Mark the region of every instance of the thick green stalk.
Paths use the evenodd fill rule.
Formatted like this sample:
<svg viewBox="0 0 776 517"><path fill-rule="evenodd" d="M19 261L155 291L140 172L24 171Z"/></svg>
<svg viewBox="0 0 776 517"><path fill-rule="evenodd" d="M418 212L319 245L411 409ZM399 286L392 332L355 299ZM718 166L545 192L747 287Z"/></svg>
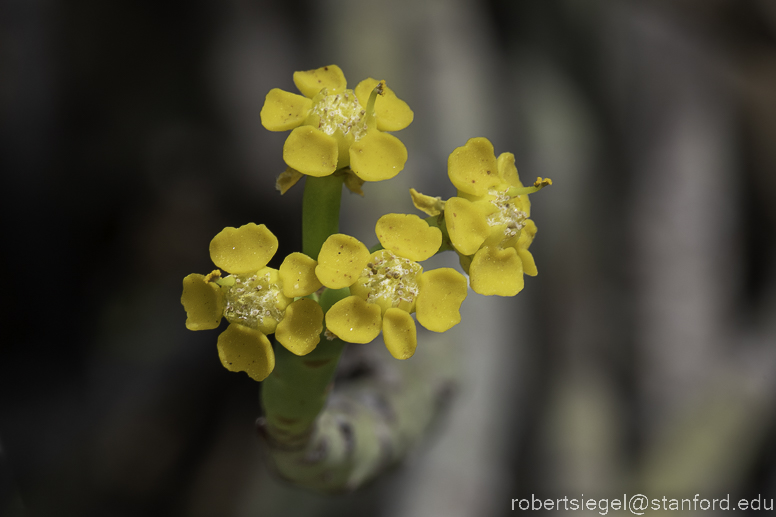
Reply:
<svg viewBox="0 0 776 517"><path fill-rule="evenodd" d="M313 258L317 258L323 243L331 235L339 232L339 215L343 180L345 175L332 175L319 178L310 176L306 178L303 200L302 228L303 253Z"/></svg>
<svg viewBox="0 0 776 517"><path fill-rule="evenodd" d="M426 344L411 361L396 361L379 345L356 345L348 349L349 365L342 365L336 391L331 389L345 343L338 339L328 339L324 334L316 349L306 356L298 357L281 346L275 346L276 364L273 372L262 384L262 399L265 415L258 423L260 435L264 438L270 467L281 477L297 485L322 492L338 492L352 490L372 479L401 459L432 424L457 384L458 370L451 358L449 343ZM316 258L327 236L338 232L338 216L342 183L341 177L307 178L303 212L303 251ZM325 290L318 300L325 313L334 303L350 294L347 289Z"/></svg>
<svg viewBox="0 0 776 517"><path fill-rule="evenodd" d="M264 381L262 389L262 404L264 408L268 438L285 448L292 448L303 445L312 431L316 419L324 407L337 364L346 343L338 339L330 340L321 335L321 341L314 351L303 357L296 356L281 346L275 346L276 363L272 374ZM331 235L338 232L340 203L342 188L342 176L329 176L321 178L307 177L303 201L303 252L309 256L316 258L324 241ZM349 293L340 291L326 291L320 300L325 312L332 304Z"/></svg>

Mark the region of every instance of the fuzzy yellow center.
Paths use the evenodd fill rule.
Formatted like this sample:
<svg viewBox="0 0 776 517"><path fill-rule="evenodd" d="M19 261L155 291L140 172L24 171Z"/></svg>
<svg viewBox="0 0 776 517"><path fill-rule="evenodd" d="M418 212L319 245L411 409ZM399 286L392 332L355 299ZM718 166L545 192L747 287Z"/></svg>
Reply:
<svg viewBox="0 0 776 517"><path fill-rule="evenodd" d="M380 305L384 313L388 308L395 307L410 311L413 306L419 291L417 277L422 271L422 267L415 262L395 255L388 250L382 250L373 255L371 260L363 271L358 282L359 286L366 292L366 301Z"/></svg>
<svg viewBox="0 0 776 517"><path fill-rule="evenodd" d="M366 112L359 102L353 90L345 90L341 93L327 96L327 92L324 88L313 100L313 105L311 109L311 113L318 116L320 120L318 128L328 135L332 135L339 129L344 136L351 132L356 142L365 135L367 130L366 119Z"/></svg>
<svg viewBox="0 0 776 517"><path fill-rule="evenodd" d="M227 290L225 298L226 303L224 315L229 322L236 323L255 329L274 327L283 318L285 304L280 301L283 297L282 290L278 283L272 281L270 273L262 275L231 275L235 283Z"/></svg>
<svg viewBox="0 0 776 517"><path fill-rule="evenodd" d="M527 214L516 206L517 198L508 196L505 192L500 192L491 188L488 193L494 197L490 202L496 207L496 211L488 216L488 222L489 226L496 226L505 225L504 234L504 238L508 239L516 236L525 225Z"/></svg>

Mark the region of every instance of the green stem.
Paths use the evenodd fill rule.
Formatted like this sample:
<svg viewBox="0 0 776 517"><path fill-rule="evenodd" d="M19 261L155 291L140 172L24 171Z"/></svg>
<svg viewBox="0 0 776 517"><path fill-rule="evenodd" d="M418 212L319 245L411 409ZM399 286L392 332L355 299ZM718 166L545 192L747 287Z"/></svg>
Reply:
<svg viewBox="0 0 776 517"><path fill-rule="evenodd" d="M345 175L332 175L323 177L307 177L303 196L302 233L302 249L305 254L316 259L323 243L329 236L339 232L339 215L343 180Z"/></svg>
<svg viewBox="0 0 776 517"><path fill-rule="evenodd" d="M270 440L283 448L292 448L304 446L319 414L324 407L334 374L345 343L338 339L330 340L322 334L320 342L314 351L303 357L296 356L281 346L275 346L276 363L272 374L264 381L262 389L262 405L265 412L266 432ZM316 259L325 240L339 230L339 214L343 176L307 177L303 199L303 253ZM349 294L346 290L324 291L320 299L324 312L339 299Z"/></svg>

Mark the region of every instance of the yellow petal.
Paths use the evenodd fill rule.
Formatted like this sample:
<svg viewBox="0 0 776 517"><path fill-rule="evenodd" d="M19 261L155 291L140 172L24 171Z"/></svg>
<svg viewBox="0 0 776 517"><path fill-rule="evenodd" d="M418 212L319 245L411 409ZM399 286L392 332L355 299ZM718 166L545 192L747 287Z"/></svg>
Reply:
<svg viewBox="0 0 776 517"><path fill-rule="evenodd" d="M462 147L456 148L448 158L448 174L451 181L456 188L471 195L480 196L487 194L489 188L499 183L497 161L495 157L492 144L485 138L480 137L471 139Z"/></svg>
<svg viewBox="0 0 776 517"><path fill-rule="evenodd" d="M286 257L280 267L279 272L279 276L282 283L284 295L290 298L307 296L320 289L322 285L314 273L318 262L302 253L295 252Z"/></svg>
<svg viewBox="0 0 776 517"><path fill-rule="evenodd" d="M538 230L538 229L534 221L530 219L525 220L525 225L521 231L520 238L517 245L521 248L526 249L530 246Z"/></svg>
<svg viewBox="0 0 776 517"><path fill-rule="evenodd" d="M296 355L302 356L312 352L320 341L320 335L323 329L324 314L320 305L311 299L303 298L292 303L287 307L284 318L278 325L275 332L276 339L287 349Z"/></svg>
<svg viewBox="0 0 776 517"><path fill-rule="evenodd" d="M383 316L383 334L385 345L393 357L400 360L407 359L414 354L417 344L417 334L414 320L408 312L397 308L389 308Z"/></svg>
<svg viewBox="0 0 776 517"><path fill-rule="evenodd" d="M451 328L460 322L460 307L467 295L468 290L466 280L462 275L452 268L441 268L423 273L418 279L419 291L416 303L416 314L419 323L428 329L437 332L443 332Z"/></svg>
<svg viewBox="0 0 776 517"><path fill-rule="evenodd" d="M284 194L300 180L303 176L303 174L296 170L290 167L288 167L284 172L279 175L276 181L276 188L282 196Z"/></svg>
<svg viewBox="0 0 776 517"><path fill-rule="evenodd" d="M378 95L375 104L375 111L377 124L377 128L381 131L397 131L405 128L413 121L414 115L412 111L407 104L396 96L395 92L385 85L383 91L383 95ZM377 85L379 81L373 78L369 78L359 83L355 90L356 95L361 105L366 107L372 91Z"/></svg>
<svg viewBox="0 0 776 517"><path fill-rule="evenodd" d="M325 318L327 328L338 337L344 341L352 343L368 343L379 335L381 324L381 310L379 306L367 302L356 296L350 296L335 303L326 314Z"/></svg>
<svg viewBox="0 0 776 517"><path fill-rule="evenodd" d="M402 170L407 159L407 152L403 143L392 135L374 130L369 132L350 147L350 166L354 173L366 181L380 181L392 178Z"/></svg>
<svg viewBox="0 0 776 517"><path fill-rule="evenodd" d="M525 249L518 249L517 251L522 264L523 270L526 275L533 276L537 276L538 272L533 256L529 250Z"/></svg>
<svg viewBox="0 0 776 517"><path fill-rule="evenodd" d="M310 126L305 125L292 130L284 145L283 152L283 159L288 166L304 174L317 177L328 176L337 169L338 143L334 137Z"/></svg>
<svg viewBox="0 0 776 517"><path fill-rule="evenodd" d="M210 244L210 253L211 259L216 266L230 273L238 274L255 272L264 267L274 255L278 247L278 240L265 225L257 225L253 223L249 223L238 228L230 227L225 228L214 237Z"/></svg>
<svg viewBox="0 0 776 517"><path fill-rule="evenodd" d="M293 81L302 94L309 98L313 97L323 88L327 88L329 94L335 94L346 88L346 79L341 69L336 64L327 66L312 70L295 72L293 76Z"/></svg>
<svg viewBox="0 0 776 517"><path fill-rule="evenodd" d="M439 249L442 243L442 233L438 228L429 226L426 222L415 215L407 214L388 214L381 217L377 222L375 230L378 239L384 248L388 249L400 256L415 261L423 261L434 255Z"/></svg>
<svg viewBox="0 0 776 517"><path fill-rule="evenodd" d="M257 381L263 381L274 369L275 359L271 344L268 339L262 332L237 324L230 324L228 328L219 336L217 346L220 359L224 367L229 370L235 372L245 371L251 378Z"/></svg>
<svg viewBox="0 0 776 517"><path fill-rule="evenodd" d="M322 245L318 258L318 264L315 270L316 275L323 285L332 289L337 289L348 287L356 282L368 262L370 254L365 245L353 237L342 234L333 234Z"/></svg>
<svg viewBox="0 0 776 517"><path fill-rule="evenodd" d="M435 197L429 196L421 193L410 187L410 192L413 204L416 208L430 216L437 216L445 209L445 202L439 196Z"/></svg>
<svg viewBox="0 0 776 517"><path fill-rule="evenodd" d="M276 88L274 88L267 94L264 105L260 113L261 122L264 127L271 131L284 131L292 129L301 125L308 115L308 113L312 106L312 101L308 98Z"/></svg>
<svg viewBox="0 0 776 517"><path fill-rule="evenodd" d="M473 255L481 246L489 234L491 229L487 220L487 215L481 205L460 197L452 197L445 203L445 223L451 241L456 250L463 255Z"/></svg>
<svg viewBox="0 0 776 517"><path fill-rule="evenodd" d="M511 153L506 152L499 155L498 160L497 159L499 177L501 178L502 182L509 186L516 187L521 187L523 186L519 178L517 169L515 165L515 156Z"/></svg>
<svg viewBox="0 0 776 517"><path fill-rule="evenodd" d="M510 247L502 250L492 247L485 247L476 253L472 260L469 271L471 286L474 291L483 295L513 296L522 290L524 283L522 262L515 249Z"/></svg>
<svg viewBox="0 0 776 517"><path fill-rule="evenodd" d="M187 314L186 327L190 330L204 330L217 328L223 315L224 307L224 295L220 287L216 284L205 280L205 276L197 274L190 274L183 279L183 290L181 301Z"/></svg>

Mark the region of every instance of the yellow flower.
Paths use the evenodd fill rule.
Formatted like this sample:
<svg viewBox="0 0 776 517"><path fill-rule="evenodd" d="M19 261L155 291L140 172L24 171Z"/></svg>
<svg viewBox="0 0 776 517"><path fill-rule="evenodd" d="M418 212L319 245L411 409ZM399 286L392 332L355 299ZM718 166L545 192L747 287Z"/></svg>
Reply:
<svg viewBox="0 0 776 517"><path fill-rule="evenodd" d="M544 180L539 178L533 187L524 188L519 179L512 153L503 153L496 159L492 145L486 138L472 138L464 146L455 149L448 159L448 174L451 181L458 190L458 196L448 199L443 206L446 229L453 246L460 256L462 268L469 273L472 290L480 294L487 295L512 296L524 288L523 274L534 276L538 273L533 258L528 249L537 231L536 225L530 218L530 202L527 195L551 183L550 179ZM428 196L413 196L416 206L424 210L429 203Z"/></svg>
<svg viewBox="0 0 776 517"><path fill-rule="evenodd" d="M216 329L224 316L231 324L218 338L218 351L222 364L230 371L244 371L252 378L258 381L264 380L273 370L275 362L274 352L267 335L273 333L281 344L296 355L304 355L312 351L318 343L323 326L323 311L315 301L304 298L294 301L294 297L307 296L321 287L314 273L316 261L300 253L288 255L278 271L266 266L277 250L278 240L264 225L250 223L239 228L224 228L210 243L210 256L215 265L232 274L222 279L220 269L206 275L190 274L183 281L182 303L187 313L186 327L192 330Z"/></svg>
<svg viewBox="0 0 776 517"><path fill-rule="evenodd" d="M314 70L293 73L294 82L303 96L275 88L268 93L260 115L263 126L272 131L292 130L284 145L283 157L290 170L285 172L277 186L283 192L299 179L299 173L318 177L327 176L348 165L361 181L379 181L392 178L402 170L407 158L407 151L402 142L384 131L398 131L408 126L413 120L413 112L384 82L370 78L363 81L353 90L347 89L346 80L340 68L334 64Z"/></svg>
<svg viewBox="0 0 776 517"><path fill-rule="evenodd" d="M428 259L436 253L442 242L442 232L414 215L388 214L379 219L376 226L377 237L384 249L369 254L364 245L354 238L342 235L333 235L325 242L318 259L317 277L325 286L333 288L350 287L351 295L334 304L326 314L326 325L329 331L345 341L353 343L369 343L382 331L386 346L393 356L400 360L413 356L417 344L416 329L411 313L416 313L418 322L430 331L443 332L460 322L460 307L467 294L466 280L461 274L451 268L442 268L426 272L417 262Z"/></svg>

